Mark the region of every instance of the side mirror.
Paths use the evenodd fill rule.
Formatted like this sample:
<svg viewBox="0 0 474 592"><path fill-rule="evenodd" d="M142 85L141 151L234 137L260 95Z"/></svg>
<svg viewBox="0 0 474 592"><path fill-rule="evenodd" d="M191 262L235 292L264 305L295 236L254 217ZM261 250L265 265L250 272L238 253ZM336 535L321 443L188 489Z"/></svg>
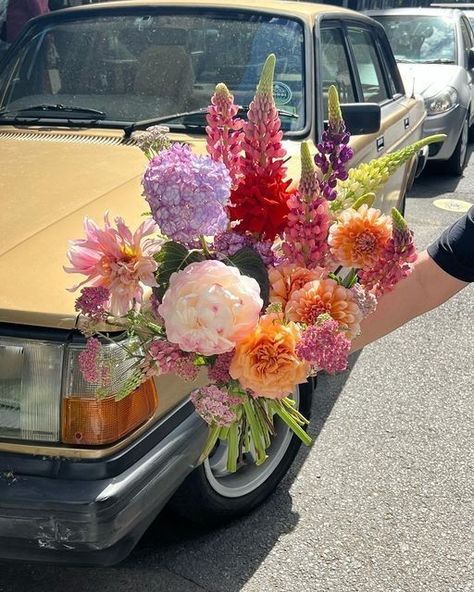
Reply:
<svg viewBox="0 0 474 592"><path fill-rule="evenodd" d="M474 48L470 48L468 54L468 59L467 68L470 70L474 68Z"/></svg>
<svg viewBox="0 0 474 592"><path fill-rule="evenodd" d="M341 105L342 116L345 122L347 130L349 131L351 135L360 135L364 134L375 133L379 131L381 123L381 110L380 105L373 103L347 103Z"/></svg>

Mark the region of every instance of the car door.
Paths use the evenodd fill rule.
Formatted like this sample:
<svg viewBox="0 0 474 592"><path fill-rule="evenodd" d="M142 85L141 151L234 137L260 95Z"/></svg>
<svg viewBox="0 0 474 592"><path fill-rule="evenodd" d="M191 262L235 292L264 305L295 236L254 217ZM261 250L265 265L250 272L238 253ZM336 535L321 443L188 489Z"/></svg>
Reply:
<svg viewBox="0 0 474 592"><path fill-rule="evenodd" d="M469 68L470 54L471 51L474 46L474 34L467 18L461 17L460 22L462 41L462 48L463 58L462 62L466 72L466 79L469 90L469 96L471 108L470 109L470 123L473 123L474 113L472 106L474 103L474 69Z"/></svg>
<svg viewBox="0 0 474 592"><path fill-rule="evenodd" d="M331 83L338 87L342 102L374 102L380 105L382 114L381 127L378 133L353 137L352 142L356 155L353 165L361 161L367 161L403 147L421 137L421 126L424 116L424 110L420 99L411 99L406 96L394 59L383 29L367 20L359 21L355 19L323 21L320 28L320 60L319 75L322 83L323 95L323 109L325 109L325 92ZM397 172L386 186L380 196L379 206L387 212L393 205L399 205L405 191L410 170L415 163L409 163Z"/></svg>

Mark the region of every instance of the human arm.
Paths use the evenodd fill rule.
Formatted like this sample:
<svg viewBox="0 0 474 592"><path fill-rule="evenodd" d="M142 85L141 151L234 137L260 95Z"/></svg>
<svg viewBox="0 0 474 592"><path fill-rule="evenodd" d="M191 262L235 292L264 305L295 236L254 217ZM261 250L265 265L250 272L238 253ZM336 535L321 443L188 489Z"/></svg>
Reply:
<svg viewBox="0 0 474 592"><path fill-rule="evenodd" d="M358 350L398 328L410 320L437 307L465 287L468 283L452 276L443 270L430 256L427 251L422 251L414 264L412 273L405 279L398 283L393 291L383 296L379 301L376 310L361 322L361 334L352 341L351 353Z"/></svg>
<svg viewBox="0 0 474 592"><path fill-rule="evenodd" d="M353 341L351 351L355 351L398 328L410 320L440 305L463 288L470 282L474 281L474 205L466 215L462 217L446 230L427 250L422 252L414 264L412 274L398 284L393 291L380 298L377 309L361 322L361 334Z"/></svg>

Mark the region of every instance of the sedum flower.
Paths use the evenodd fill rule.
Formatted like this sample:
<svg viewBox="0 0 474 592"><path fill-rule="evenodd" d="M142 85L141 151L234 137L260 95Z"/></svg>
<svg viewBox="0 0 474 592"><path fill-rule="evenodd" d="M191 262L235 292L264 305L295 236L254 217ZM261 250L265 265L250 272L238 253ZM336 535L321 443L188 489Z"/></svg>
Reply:
<svg viewBox="0 0 474 592"><path fill-rule="evenodd" d="M241 166L240 162L241 144L243 136L242 127L244 123L242 119L236 117L240 108L234 104L234 98L225 84L221 83L216 86L214 95L212 96L206 119L208 124L206 128L207 138L207 150L213 160L223 162L229 172L234 189L238 184L241 176L240 170Z"/></svg>
<svg viewBox="0 0 474 592"><path fill-rule="evenodd" d="M351 346L351 341L341 329L339 325L335 320L323 315L316 325L309 326L302 334L301 339L297 346L296 351L299 357L317 368L331 373L343 371L347 368L348 358Z"/></svg>
<svg viewBox="0 0 474 592"><path fill-rule="evenodd" d="M255 279L242 275L237 269L214 259L190 264L184 270L171 274L169 286L158 309L165 322L166 334L169 341L178 345L184 351L195 352L205 355L221 354L232 350L237 342L244 338L256 326L263 302L260 296L260 288Z"/></svg>
<svg viewBox="0 0 474 592"><path fill-rule="evenodd" d="M249 333L246 338L237 344L235 352L230 368L230 374L234 379L238 380L244 389L249 389L261 396L278 399L283 398L294 390L296 385L305 381L310 367L296 355L296 347L300 337L300 329L294 322L284 323L281 317L277 315L271 314L262 316L253 332Z"/></svg>
<svg viewBox="0 0 474 592"><path fill-rule="evenodd" d="M362 318L362 314L350 291L332 279L322 279L308 282L299 290L293 292L285 308L285 315L290 320L310 325L316 324L320 315L327 314L337 322L342 330L346 331L349 338L356 336L359 332L359 325Z"/></svg>
<svg viewBox="0 0 474 592"><path fill-rule="evenodd" d="M380 210L369 207L365 203L357 210L350 208L344 211L330 228L328 242L333 257L343 266L367 269L373 266L380 257L391 234L391 221L389 217L381 214Z"/></svg>
<svg viewBox="0 0 474 592"><path fill-rule="evenodd" d="M152 287L157 285L154 275L157 265L152 256L158 244L157 240L142 240L157 230L155 223L151 219L142 223L133 234L120 216L115 219L116 229L111 224L107 212L104 217L104 229L99 228L91 219L85 217L84 224L86 238L71 241L67 256L72 266L63 268L69 273L80 273L88 277L85 281L71 289L73 291L88 281L93 287L100 287L108 289L110 294L110 301L108 305L111 314L119 316L125 315L136 301L141 303L143 296L142 284Z"/></svg>
<svg viewBox="0 0 474 592"><path fill-rule="evenodd" d="M175 144L170 148L161 152L150 161L142 180L145 197L150 206L153 217L165 235L188 246L193 246L199 235L213 235L226 229L228 222L226 207L229 198L231 181L229 174L223 163L214 161L208 156L200 156L193 154L187 145Z"/></svg>

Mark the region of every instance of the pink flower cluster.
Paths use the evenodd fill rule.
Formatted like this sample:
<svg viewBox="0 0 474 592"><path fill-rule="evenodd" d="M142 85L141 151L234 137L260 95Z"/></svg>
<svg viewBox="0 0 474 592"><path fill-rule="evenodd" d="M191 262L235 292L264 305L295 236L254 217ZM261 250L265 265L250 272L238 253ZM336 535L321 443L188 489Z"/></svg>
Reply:
<svg viewBox="0 0 474 592"><path fill-rule="evenodd" d="M208 375L210 379L216 382L228 382L231 378L229 371L231 362L235 352L228 352L223 354L218 355L213 365L209 368Z"/></svg>
<svg viewBox="0 0 474 592"><path fill-rule="evenodd" d="M81 290L81 296L76 299L75 304L75 310L84 315L88 316L97 321L105 319L107 316L107 312L104 308L110 297L110 291L106 288L102 286L95 287L86 287Z"/></svg>
<svg viewBox="0 0 474 592"><path fill-rule="evenodd" d="M359 274L360 281L366 290L371 290L378 297L392 290L398 282L407 277L411 271L411 264L417 259L417 254L413 240L413 234L400 214L394 210L392 213L392 236L387 242L375 266L368 270L362 270Z"/></svg>
<svg viewBox="0 0 474 592"><path fill-rule="evenodd" d="M196 379L199 371L198 367L196 367L193 361L194 356L184 352L176 345L160 339L157 339L153 341L148 350L149 357L154 361L157 369L156 374L166 374L175 373L185 380L192 381Z"/></svg>
<svg viewBox="0 0 474 592"><path fill-rule="evenodd" d="M302 334L301 339L296 348L296 352L299 357L312 365L331 373L345 370L347 367L347 360L351 345L351 340L340 330L338 322L328 316L326 319L322 318L316 325L309 326Z"/></svg>
<svg viewBox="0 0 474 592"><path fill-rule="evenodd" d="M225 85L221 83L216 86L215 94L212 96L211 101L206 119L209 125L206 127L207 141L207 150L214 161L222 161L228 170L232 181L232 186L235 188L238 184L241 177L240 164L241 143L243 136L242 130L243 120L236 117L239 110L238 106L234 104L234 98Z"/></svg>
<svg viewBox="0 0 474 592"><path fill-rule="evenodd" d="M110 371L108 367L101 363L100 358L101 345L99 340L96 338L91 338L87 340L86 348L79 355L79 367L85 381L91 383L98 383L102 386L109 381Z"/></svg>
<svg viewBox="0 0 474 592"><path fill-rule="evenodd" d="M193 391L190 396L198 414L209 424L216 424L221 427L229 427L237 418L236 412L234 408L241 403L241 399L230 395L227 390L223 390L214 385L210 385Z"/></svg>

